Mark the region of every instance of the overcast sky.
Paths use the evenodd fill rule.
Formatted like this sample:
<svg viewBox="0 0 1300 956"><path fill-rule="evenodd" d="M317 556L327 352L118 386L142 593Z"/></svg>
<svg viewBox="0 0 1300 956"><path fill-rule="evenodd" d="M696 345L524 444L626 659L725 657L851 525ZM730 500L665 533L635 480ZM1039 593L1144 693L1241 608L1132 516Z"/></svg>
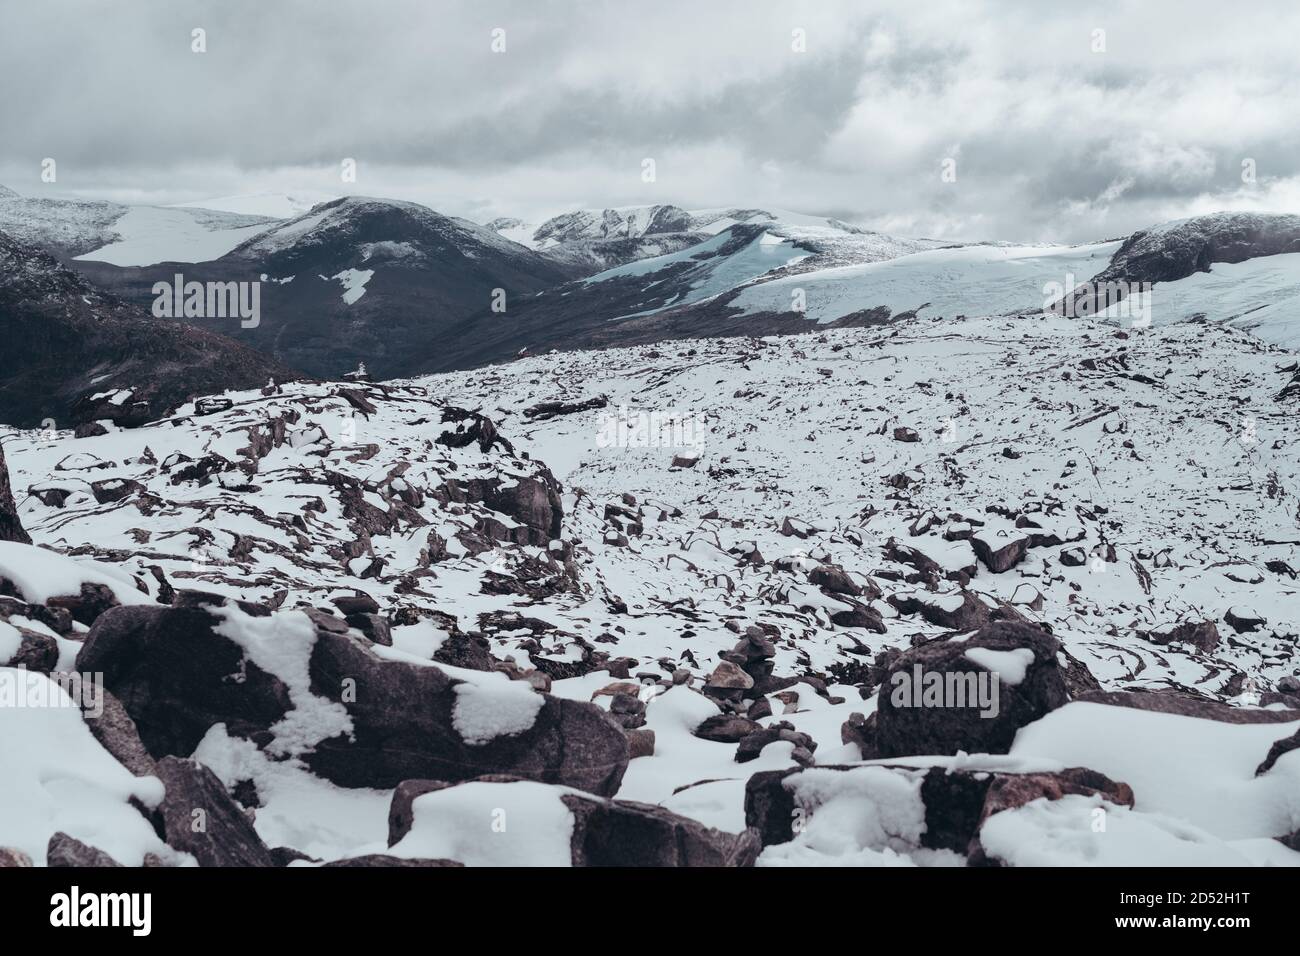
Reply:
<svg viewBox="0 0 1300 956"><path fill-rule="evenodd" d="M178 0L0 0L0 182L24 194L165 203L264 191L348 192L410 199L476 220L511 214L533 222L566 209L665 202L687 206L767 206L837 216L898 234L947 238L1075 241L1123 234L1153 222L1225 208L1300 212L1300 3L1179 0L1100 3L784 0L549 0ZM359 164L356 184L340 182L340 163L349 156ZM41 183L41 160L57 160L58 183ZM191 52L193 29L206 30L207 53ZM955 159L956 182L943 182L944 159ZM505 30L505 52L490 48L496 28ZM655 182L642 181L646 158L655 160ZM1254 161L1255 182L1242 182L1244 160Z"/></svg>

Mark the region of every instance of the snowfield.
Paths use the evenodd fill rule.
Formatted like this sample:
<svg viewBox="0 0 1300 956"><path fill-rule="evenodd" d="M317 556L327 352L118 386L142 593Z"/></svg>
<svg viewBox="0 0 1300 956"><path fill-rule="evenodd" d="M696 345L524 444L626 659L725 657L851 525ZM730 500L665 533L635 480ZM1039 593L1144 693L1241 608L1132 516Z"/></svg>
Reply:
<svg viewBox="0 0 1300 956"><path fill-rule="evenodd" d="M10 606L0 657L48 638L117 686L159 775L254 810L253 827L228 838L253 863L273 849L297 865L376 856L471 865L593 863L611 851L601 834L626 832L622 862L688 865L1300 864L1300 663L1298 356L1239 329L1194 320L1123 331L1104 321L1041 316L954 319L955 303L888 326L546 355L473 371L384 383L267 385L141 428L88 437L1 432L20 519L39 547L0 545L0 592L42 607ZM0 810L0 845L17 846L39 863L55 829L133 864L146 852L210 866L209 848L127 827L103 836L133 791L116 762L81 733L95 803L36 821ZM178 661L181 698L139 670L115 670L116 641L168 648L141 615L156 613L187 634L201 660L238 660L240 707L228 704L229 684ZM1001 712L965 723L951 706L903 711L891 696L899 678L945 666L999 680ZM942 254L1015 276L1108 253L976 247ZM687 450L634 430L611 446L610 415L698 417L704 442ZM29 809L59 757L29 741L0 791ZM103 584L122 609L92 610L84 584ZM360 675L356 701L327 691L338 674ZM424 728L397 752L377 743L406 726ZM900 276L926 252L864 268ZM47 603L76 610L63 633Z"/></svg>
<svg viewBox="0 0 1300 956"><path fill-rule="evenodd" d="M266 230L275 220L258 216L239 216L200 209L133 206L113 226L117 239L77 258L81 260L104 262L120 266L144 266L166 261L189 262L204 262L218 259L246 240Z"/></svg>

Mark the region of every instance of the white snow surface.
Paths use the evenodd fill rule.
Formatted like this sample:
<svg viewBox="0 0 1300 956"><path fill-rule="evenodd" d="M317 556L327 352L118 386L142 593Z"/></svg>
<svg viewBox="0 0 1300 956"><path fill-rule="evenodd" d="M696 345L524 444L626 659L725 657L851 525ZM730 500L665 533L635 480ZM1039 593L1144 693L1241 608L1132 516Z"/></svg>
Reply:
<svg viewBox="0 0 1300 956"><path fill-rule="evenodd" d="M53 551L0 540L0 575L13 583L24 600L33 603L43 603L53 597L79 594L83 583L107 585L121 605L154 603L149 596L139 591L131 575L107 564L86 559L70 558Z"/></svg>
<svg viewBox="0 0 1300 956"><path fill-rule="evenodd" d="M526 781L508 783L474 782L421 795L412 802L413 823L410 832L387 852L398 857L457 860L468 866L497 866L560 867L571 865L570 842L574 825L573 814L560 799L570 789Z"/></svg>
<svg viewBox="0 0 1300 956"><path fill-rule="evenodd" d="M120 266L144 266L162 262L198 263L218 259L246 240L267 229L272 220L250 221L246 218L215 213L206 210L178 207L133 206L113 225L119 239L76 258L80 260L104 262Z"/></svg>
<svg viewBox="0 0 1300 956"><path fill-rule="evenodd" d="M178 864L184 861L158 838L144 817L128 803L133 797L149 807L157 806L165 791L156 777L136 778L122 766L93 738L79 711L61 687L44 676L21 669L0 667L0 685L23 688L30 682L41 683L31 694L52 703L45 706L0 705L0 846L18 848L39 865L45 862L48 839L60 831L106 852L121 864L139 866L150 851Z"/></svg>
<svg viewBox="0 0 1300 956"><path fill-rule="evenodd" d="M545 701L544 696L534 691L527 682L510 680L503 674L496 673L483 675L455 686L456 701L453 713L453 726L469 745L482 745L498 737L521 733L531 728Z"/></svg>

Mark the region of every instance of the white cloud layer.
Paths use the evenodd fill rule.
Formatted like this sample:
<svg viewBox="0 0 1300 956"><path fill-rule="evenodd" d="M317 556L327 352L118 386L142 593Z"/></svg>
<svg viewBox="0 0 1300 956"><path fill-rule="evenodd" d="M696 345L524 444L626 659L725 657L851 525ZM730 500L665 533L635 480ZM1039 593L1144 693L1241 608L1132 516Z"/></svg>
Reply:
<svg viewBox="0 0 1300 956"><path fill-rule="evenodd" d="M685 205L767 205L833 215L905 234L958 238L1081 240L1119 234L1164 219L1223 208L1300 211L1300 70L1294 52L1300 6L1288 0L1237 5L1187 0L1087 4L745 0L550 3L389 0L370 4L235 0L164 5L140 0L52 0L0 9L0 57L7 88L0 100L0 181L24 193L172 203L234 193L302 189L403 197L475 219L514 214L531 220L571 208L667 201ZM339 163L348 156L360 164L355 186L339 182ZM57 184L39 181L44 157L59 161ZM206 29L207 53L190 52L194 28ZM644 158L656 159L657 182L641 181ZM505 29L505 53L490 49L496 28ZM940 177L948 158L957 160L955 183ZM1254 160L1255 183L1242 182L1244 160Z"/></svg>

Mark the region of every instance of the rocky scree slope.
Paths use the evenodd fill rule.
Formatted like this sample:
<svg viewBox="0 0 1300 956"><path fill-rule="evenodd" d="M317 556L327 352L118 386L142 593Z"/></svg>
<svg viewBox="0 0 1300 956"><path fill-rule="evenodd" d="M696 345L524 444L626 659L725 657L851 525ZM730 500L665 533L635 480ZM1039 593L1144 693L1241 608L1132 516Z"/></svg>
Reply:
<svg viewBox="0 0 1300 956"><path fill-rule="evenodd" d="M419 863L984 865L1105 863L1292 864L1298 861L1300 686L1297 663L1296 355L1235 331L1198 322L1125 333L1096 322L1038 318L899 322L895 327L537 357L505 367L378 385L299 384L239 394L143 428L80 439L13 433L4 440L22 521L43 550L12 543L0 555L1 601L18 655L37 670L101 670L125 717L77 723L130 779L104 771L104 814L141 802L157 825L103 849L120 862L171 861ZM997 682L1000 706L990 719L959 705L906 707L892 693L915 670ZM68 858L68 838L94 845L84 821L0 834L0 842L46 863ZM167 825L170 802L199 795L231 822L226 832L198 843ZM606 440L650 413L689 418L698 444ZM37 581L22 572L37 556L59 565ZM495 833L486 806L524 823ZM28 754L18 776L51 770Z"/></svg>

